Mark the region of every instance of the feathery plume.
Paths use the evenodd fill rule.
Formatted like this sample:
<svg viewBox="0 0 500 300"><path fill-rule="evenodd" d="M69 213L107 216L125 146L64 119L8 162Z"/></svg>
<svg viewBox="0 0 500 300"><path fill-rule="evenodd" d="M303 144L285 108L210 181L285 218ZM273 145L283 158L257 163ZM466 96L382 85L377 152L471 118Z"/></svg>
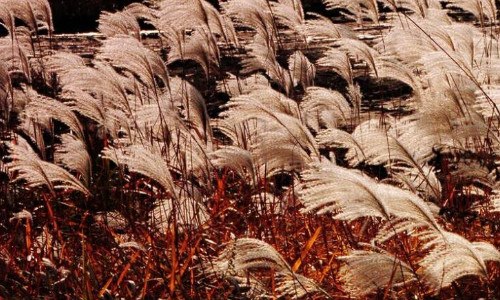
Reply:
<svg viewBox="0 0 500 300"><path fill-rule="evenodd" d="M316 75L316 68L302 52L296 51L288 59L289 68L293 81L293 83L296 87L299 83L304 89L314 84L314 79Z"/></svg>
<svg viewBox="0 0 500 300"><path fill-rule="evenodd" d="M303 112L305 112L306 123L317 132L322 128L335 128L340 125L348 123L352 115L352 110L348 102L339 92L319 87L310 87L306 89L306 93L302 100L300 107Z"/></svg>
<svg viewBox="0 0 500 300"><path fill-rule="evenodd" d="M334 213L334 218L342 220L352 220L367 216L380 217L386 220L391 220L392 216L403 219L411 219L415 228L424 225L434 229L439 233L441 230L425 202L412 193L386 184L381 184L359 172L340 167L328 162L311 164L311 168L301 174L303 181L299 187L300 200L304 205L303 212L309 212L313 211L320 215L329 212Z"/></svg>
<svg viewBox="0 0 500 300"><path fill-rule="evenodd" d="M251 152L234 146L224 146L213 152L209 154L210 159L212 164L216 167L221 168L228 168L234 170L241 178L246 179L247 173L251 176L252 180L255 180L254 164Z"/></svg>
<svg viewBox="0 0 500 300"><path fill-rule="evenodd" d="M495 22L497 14L497 9L495 0L452 0L449 7L454 7L462 9L471 13L482 23L484 23L486 17L490 22Z"/></svg>
<svg viewBox="0 0 500 300"><path fill-rule="evenodd" d="M122 149L109 147L104 149L102 152L104 158L108 159L119 165L126 165L131 172L137 173L152 179L161 185L161 186L165 191L170 193L175 198L175 185L172 177L170 173L170 168L163 158L157 151L152 148L151 149L141 145L135 144Z"/></svg>
<svg viewBox="0 0 500 300"><path fill-rule="evenodd" d="M134 15L125 11L120 11L115 13L105 12L101 13L98 22L98 31L108 38L120 35L126 35L133 36L135 39L140 40L141 36L139 23Z"/></svg>
<svg viewBox="0 0 500 300"><path fill-rule="evenodd" d="M74 171L81 175L85 186L89 187L91 182L92 170L92 162L86 148L87 148L84 142L75 136L71 134L63 134L61 137L61 143L55 147L54 159L55 163L59 164L63 166L72 171Z"/></svg>
<svg viewBox="0 0 500 300"><path fill-rule="evenodd" d="M330 19L323 16L319 14L313 13L308 13L308 15L312 16L312 19L306 19L304 24L297 27L298 31L309 39L313 38L319 41L319 40L327 42L334 42L339 39L346 38L355 39L356 35L354 31L349 27L345 25L333 23Z"/></svg>
<svg viewBox="0 0 500 300"><path fill-rule="evenodd" d="M464 238L456 234L447 231L440 242L439 240L437 244L419 263L422 268L421 272L425 280L430 283L434 290L438 293L440 289L449 286L456 280L464 276L471 275L485 277L489 276L485 261L500 261L500 253L493 245L483 242L470 242Z"/></svg>
<svg viewBox="0 0 500 300"><path fill-rule="evenodd" d="M414 273L410 266L406 264L396 257L388 253L384 252L380 253L372 251L354 250L349 255L337 257L343 264L339 272L339 276L342 281L345 288L354 296L358 297L365 296L379 289L391 288L391 289L410 284L416 280Z"/></svg>
<svg viewBox="0 0 500 300"><path fill-rule="evenodd" d="M65 124L79 139L84 140L84 130L79 120L70 107L63 103L51 98L38 94L35 90L28 89L27 94L31 101L24 110L24 113L27 117L40 124L47 129L52 127L50 122L52 119L57 120Z"/></svg>
<svg viewBox="0 0 500 300"><path fill-rule="evenodd" d="M47 186L53 195L56 196L56 190L73 190L81 192L86 196L90 196L89 190L76 178L66 170L52 163L41 160L26 140L18 136L15 141L8 143L11 152L9 157L12 161L6 164L10 172L16 174L14 181L25 181L28 187L32 188L40 186Z"/></svg>
<svg viewBox="0 0 500 300"><path fill-rule="evenodd" d="M331 10L336 9L345 9L355 16L358 23L361 23L364 18L368 18L373 22L378 22L379 18L378 4L376 0L322 0L325 4L327 9Z"/></svg>
<svg viewBox="0 0 500 300"><path fill-rule="evenodd" d="M109 61L114 67L127 70L139 78L143 84L154 91L158 90L157 89L156 77L160 78L165 86L169 86L169 77L167 69L160 56L145 47L142 43L135 39L127 36L115 36L105 40L99 51L97 58L102 60Z"/></svg>

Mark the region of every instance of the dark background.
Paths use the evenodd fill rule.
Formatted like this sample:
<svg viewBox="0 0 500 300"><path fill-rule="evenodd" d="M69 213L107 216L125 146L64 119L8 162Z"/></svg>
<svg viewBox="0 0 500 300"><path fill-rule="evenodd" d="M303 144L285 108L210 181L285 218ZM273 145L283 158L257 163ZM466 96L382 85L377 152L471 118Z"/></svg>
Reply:
<svg viewBox="0 0 500 300"><path fill-rule="evenodd" d="M52 8L56 33L70 33L95 31L97 27L97 20L101 11L116 11L121 9L132 2L140 2L143 0L49 0ZM338 16L338 12L329 12L325 10L324 6L320 0L302 0L305 12L316 12L326 16ZM218 0L208 0L208 1L218 8ZM7 34L0 25L0 36ZM498 6L500 4L500 0L496 0Z"/></svg>
<svg viewBox="0 0 500 300"><path fill-rule="evenodd" d="M97 27L97 20L101 11L116 11L133 2L139 2L132 0L48 0L52 8L55 31L58 33L65 33L82 32L95 31Z"/></svg>
<svg viewBox="0 0 500 300"><path fill-rule="evenodd" d="M141 2L138 0L49 0L52 8L55 30L58 33L65 33L84 32L95 31L97 27L97 20L101 11L116 11L133 2ZM324 6L321 2L321 0L303 0L305 11L316 11L324 14ZM207 0L210 2L218 8L218 0Z"/></svg>

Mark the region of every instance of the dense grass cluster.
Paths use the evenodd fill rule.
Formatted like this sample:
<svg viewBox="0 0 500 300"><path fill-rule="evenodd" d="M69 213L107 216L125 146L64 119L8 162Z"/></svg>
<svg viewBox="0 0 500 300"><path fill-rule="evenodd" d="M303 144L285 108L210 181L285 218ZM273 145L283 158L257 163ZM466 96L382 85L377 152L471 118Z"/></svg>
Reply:
<svg viewBox="0 0 500 300"><path fill-rule="evenodd" d="M500 54L498 12L494 0L322 0L327 9L335 13L336 19L304 11L300 0L221 0L219 10L204 0L169 0L134 3L117 12L103 12L99 19L99 48L91 58L58 50L50 6L47 0L0 0L0 23L8 32L0 41L0 298L27 298L300 299L387 298L402 299L494 298L500 295ZM146 39L144 29L152 30L159 48Z"/></svg>

